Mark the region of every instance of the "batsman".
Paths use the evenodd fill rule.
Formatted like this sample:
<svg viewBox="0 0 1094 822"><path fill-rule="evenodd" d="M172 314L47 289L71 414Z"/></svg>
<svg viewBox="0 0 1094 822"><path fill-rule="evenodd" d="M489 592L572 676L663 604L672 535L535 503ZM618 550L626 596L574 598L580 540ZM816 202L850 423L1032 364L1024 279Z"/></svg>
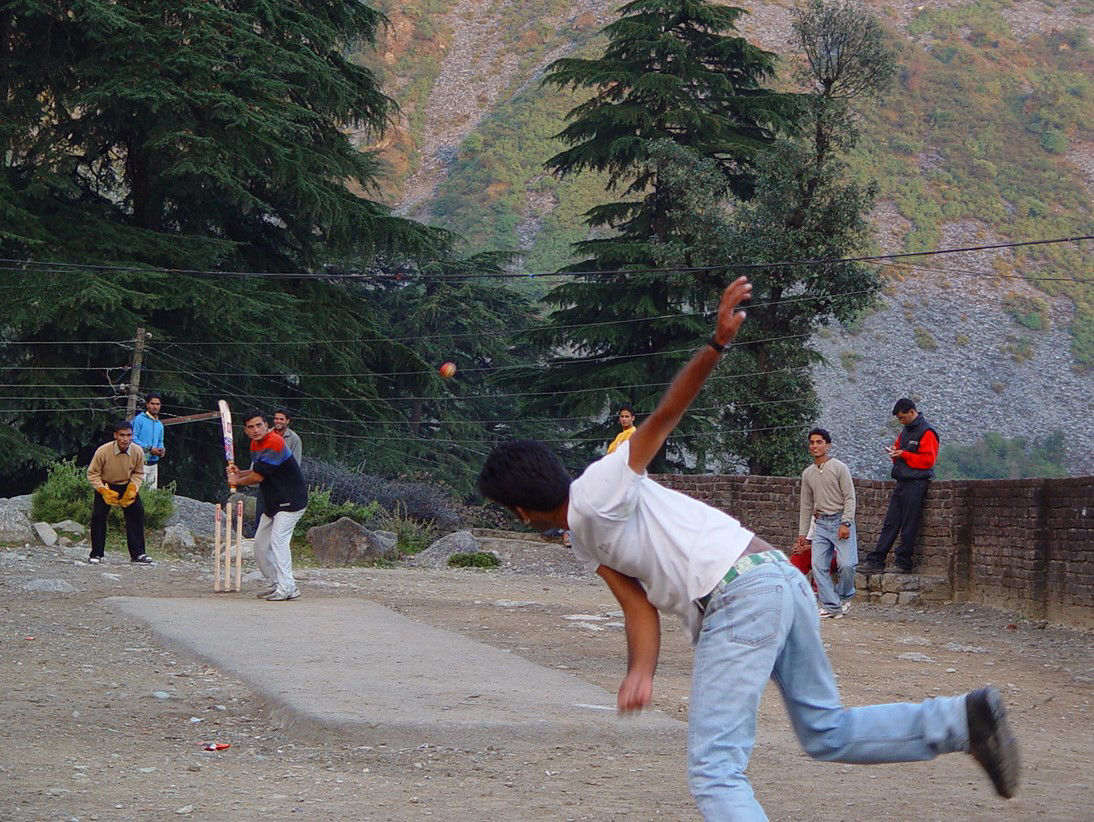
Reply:
<svg viewBox="0 0 1094 822"><path fill-rule="evenodd" d="M303 515L307 505L307 488L298 463L282 437L270 428L264 415L256 409L245 411L243 418L244 430L250 441L251 467L240 472L232 461L226 470L229 487L258 485L264 507L253 541L255 561L267 584L257 595L269 601L285 601L297 599L301 595L293 575L290 541L296 524Z"/></svg>
<svg viewBox="0 0 1094 822"><path fill-rule="evenodd" d="M802 748L815 759L851 763L911 762L957 751L969 752L987 772L1000 796L1013 796L1019 775L1018 752L999 693L990 687L957 696L931 698L917 704L899 703L848 708L842 705L820 635L818 615L809 583L782 553L726 513L654 482L645 469L678 424L746 318L738 306L751 297L751 284L742 276L724 290L712 336L677 374L655 410L617 450L593 463L573 481L558 457L541 441L517 441L498 446L487 459L478 481L480 491L538 530L570 529L574 554L606 582L623 609L627 642L627 671L617 694L620 712L639 710L651 703L660 645L660 611L680 616L695 647L689 714L688 752L690 788L704 818L713 822L767 819L745 774L755 741L759 703L769 678L777 685Z"/></svg>

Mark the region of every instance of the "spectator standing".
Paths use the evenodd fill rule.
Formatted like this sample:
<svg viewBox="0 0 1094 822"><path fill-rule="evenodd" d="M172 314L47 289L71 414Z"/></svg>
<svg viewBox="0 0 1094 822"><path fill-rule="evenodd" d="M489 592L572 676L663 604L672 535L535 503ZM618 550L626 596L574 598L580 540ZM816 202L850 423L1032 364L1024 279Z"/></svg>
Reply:
<svg viewBox="0 0 1094 822"><path fill-rule="evenodd" d="M892 413L903 426L892 446L887 447L887 452L892 461L891 476L896 482L875 549L868 554L861 568L864 573L883 572L887 554L900 534L900 543L895 552L895 565L901 572L909 573L915 570L914 549L920 525L923 502L939 451L939 435L909 398L901 398L895 403Z"/></svg>
<svg viewBox="0 0 1094 822"><path fill-rule="evenodd" d="M624 442L628 440L636 430L635 424L636 416L633 408L628 405L622 405L618 414L619 423L622 429L617 435L607 449L606 453L611 454Z"/></svg>
<svg viewBox="0 0 1094 822"><path fill-rule="evenodd" d="M132 424L133 442L141 448L144 453L145 465L144 485L150 489L158 489L158 464L165 453L164 442L164 424L158 419L162 406L162 396L157 392L150 392L146 399L146 409L134 417Z"/></svg>
<svg viewBox="0 0 1094 822"><path fill-rule="evenodd" d="M266 579L268 587L257 595L269 601L293 600L301 596L293 575L290 541L295 526L307 507L307 489L297 461L281 436L269 428L266 420L260 411L253 409L243 413L244 430L251 442L250 448L252 463L250 468L241 472L233 466L228 467L227 478L230 486L258 485L264 509L255 532L253 547L256 563Z"/></svg>
<svg viewBox="0 0 1094 822"><path fill-rule="evenodd" d="M808 448L814 462L802 472L797 548L799 552L806 550L812 526L811 567L820 605L819 614L822 618L842 618L849 610L850 600L854 595L854 575L858 557L855 525L856 495L849 469L839 460L829 456L828 451L831 444L831 434L823 428L813 428L808 435ZM838 581L834 587L830 568L834 553L836 561Z"/></svg>
<svg viewBox="0 0 1094 822"><path fill-rule="evenodd" d="M133 564L154 564L145 553L144 511L142 502L138 494L145 470L145 456L142 449L133 440L133 425L127 421L120 421L114 427L112 441L105 443L95 451L87 470L87 479L95 491L90 527L91 549L89 560L91 564L99 564L104 556L109 507L122 507L125 521L127 546Z"/></svg>
<svg viewBox="0 0 1094 822"><path fill-rule="evenodd" d="M279 408L275 410L273 417L273 428L286 442L293 454L299 466L302 466L302 443L300 437L292 430L288 427L291 420L291 416L286 408Z"/></svg>

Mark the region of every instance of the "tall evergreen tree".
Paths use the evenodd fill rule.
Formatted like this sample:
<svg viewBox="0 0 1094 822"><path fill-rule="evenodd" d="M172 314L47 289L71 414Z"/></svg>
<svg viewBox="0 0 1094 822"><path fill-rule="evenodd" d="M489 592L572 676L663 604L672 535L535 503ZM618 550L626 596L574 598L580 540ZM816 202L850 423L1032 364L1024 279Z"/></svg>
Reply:
<svg viewBox="0 0 1094 822"><path fill-rule="evenodd" d="M775 56L748 43L734 28L744 10L697 0L635 0L621 7L620 18L604 29L610 43L598 59L562 59L552 64L543 83L574 89L590 89L593 96L567 114L571 122L557 137L570 147L548 160L546 167L562 175L593 169L608 173L608 189L620 199L592 208L585 217L595 236L575 245L585 260L571 269L604 271L554 288L546 298L554 327L536 339L556 355L547 370L520 375L533 391L556 393L526 404L529 411L601 417L620 401L632 401L647 411L702 333L702 324L687 316L697 300L696 281L642 272L654 262L653 247L689 231L673 219L672 202L661 182L649 146L665 138L716 164L729 189L743 197L752 192L756 162L770 147L777 134L792 127L797 101L793 95L778 93L763 85L774 78ZM607 435L607 426L595 425L574 433L576 440ZM574 460L586 459L597 447L590 444ZM667 461L658 459L654 469L664 469Z"/></svg>
<svg viewBox="0 0 1094 822"><path fill-rule="evenodd" d="M664 157L671 169L677 220L692 226L695 241L663 245L659 258L664 264L746 264L754 286L749 321L703 396L717 423L684 446L701 454L713 444L755 474L795 475L801 466L804 434L817 417L817 400L810 368L819 358L808 338L827 321L847 321L870 304L880 284L875 269L857 262L784 266L785 261L838 259L863 253L871 235L867 217L873 205L874 187L854 181L845 159L858 140L851 105L860 98L881 94L894 73L893 58L884 46L881 29L873 18L849 3L812 0L795 11L796 42L804 57L798 76L809 90L802 138L779 141L759 166L756 195L750 202L737 204L731 214L720 206L727 191L711 168L697 157Z"/></svg>
<svg viewBox="0 0 1094 822"><path fill-rule="evenodd" d="M19 262L6 264L0 310L1 445L8 456L1 480L24 490L19 462L74 451L102 437L109 416L119 414L113 386L125 379L130 354L124 344L141 325L153 333L143 386L165 389L172 412L207 409L222 395L269 405L296 400L298 416L368 418L393 413L377 376L390 361L413 354L413 346L387 341L387 320L364 291L335 281L191 276L170 270L317 271L333 255L422 257L445 251L446 235L395 216L366 194L376 185L377 160L350 144L348 127L382 132L394 108L368 70L346 58L352 48L372 42L383 17L358 0L179 3L162 0L86 0L65 4L33 0L15 0L0 5L0 256ZM214 468L215 454L209 453L184 470L192 477ZM172 430L182 441L202 435L197 427ZM344 444L312 441L313 455Z"/></svg>

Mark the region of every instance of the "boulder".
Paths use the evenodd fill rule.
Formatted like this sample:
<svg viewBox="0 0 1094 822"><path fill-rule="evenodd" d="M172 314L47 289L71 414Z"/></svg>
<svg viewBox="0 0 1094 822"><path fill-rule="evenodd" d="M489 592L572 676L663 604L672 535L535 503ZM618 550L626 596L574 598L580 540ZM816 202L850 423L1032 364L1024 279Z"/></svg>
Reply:
<svg viewBox="0 0 1094 822"><path fill-rule="evenodd" d="M363 562L373 562L386 557L390 558L393 554L371 531L348 517L342 517L335 522L310 528L307 532L307 540L314 550L317 559L323 566L340 566Z"/></svg>
<svg viewBox="0 0 1094 822"><path fill-rule="evenodd" d="M394 532L384 531L372 531L373 534L388 553L396 553L398 537Z"/></svg>
<svg viewBox="0 0 1094 822"><path fill-rule="evenodd" d="M30 504L30 495L5 499L0 499L0 542L25 544L33 541L37 538L29 518Z"/></svg>
<svg viewBox="0 0 1094 822"><path fill-rule="evenodd" d="M215 529L214 516L215 507L213 503L204 502L179 495L175 495L173 499L175 510L165 523L165 527L177 525L184 526L194 539L212 543Z"/></svg>
<svg viewBox="0 0 1094 822"><path fill-rule="evenodd" d="M72 520L65 520L57 523L51 523L52 528L59 533L63 533L77 537L81 537L85 535L87 530L85 526Z"/></svg>
<svg viewBox="0 0 1094 822"><path fill-rule="evenodd" d="M58 541L58 535L54 529L46 522L35 522L32 527L39 540L46 546L52 546Z"/></svg>
<svg viewBox="0 0 1094 822"><path fill-rule="evenodd" d="M186 526L181 524L166 526L164 530L161 549L166 552L177 555L184 555L196 551L196 542L194 536Z"/></svg>
<svg viewBox="0 0 1094 822"><path fill-rule="evenodd" d="M473 553L480 550L478 539L469 531L463 530L451 533L440 538L419 554L410 559L408 564L419 567L436 568L442 568L447 567L448 558L457 553Z"/></svg>

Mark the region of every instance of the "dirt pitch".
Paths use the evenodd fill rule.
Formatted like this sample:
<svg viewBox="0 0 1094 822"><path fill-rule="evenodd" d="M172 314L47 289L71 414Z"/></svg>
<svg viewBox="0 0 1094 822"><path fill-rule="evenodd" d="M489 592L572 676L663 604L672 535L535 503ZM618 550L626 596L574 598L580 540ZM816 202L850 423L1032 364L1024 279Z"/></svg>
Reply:
<svg viewBox="0 0 1094 822"><path fill-rule="evenodd" d="M114 554L104 566L81 565L50 551L29 549L0 552L0 820L256 819L385 820L682 820L698 818L687 792L679 738L645 750L584 739L580 733L539 746L505 740L472 751L430 742L408 747L302 740L278 729L256 695L235 678L158 646L143 626L125 623L102 602L108 596L199 597L218 608L207 568L185 561L164 561L151 568L132 567ZM1003 691L1023 747L1025 775L1019 798L1003 802L968 756L951 755L926 763L866 767L812 762L799 750L773 687L765 697L750 775L763 807L774 820L1075 820L1088 818L1094 803L1094 724L1091 705L1094 664L1092 633L1022 621L998 611L953 605L921 610L856 604L846 620L825 622L822 629L846 704L873 703L960 692L991 681ZM448 629L614 691L622 674L626 650L615 603L597 578L562 574L406 569L307 570L302 600L270 608L306 608L309 600L366 597L417 621ZM666 713L686 719L691 650L675 620L667 620L654 701ZM211 738L232 743L220 753L204 752L199 744ZM27 590L65 583L75 592Z"/></svg>

